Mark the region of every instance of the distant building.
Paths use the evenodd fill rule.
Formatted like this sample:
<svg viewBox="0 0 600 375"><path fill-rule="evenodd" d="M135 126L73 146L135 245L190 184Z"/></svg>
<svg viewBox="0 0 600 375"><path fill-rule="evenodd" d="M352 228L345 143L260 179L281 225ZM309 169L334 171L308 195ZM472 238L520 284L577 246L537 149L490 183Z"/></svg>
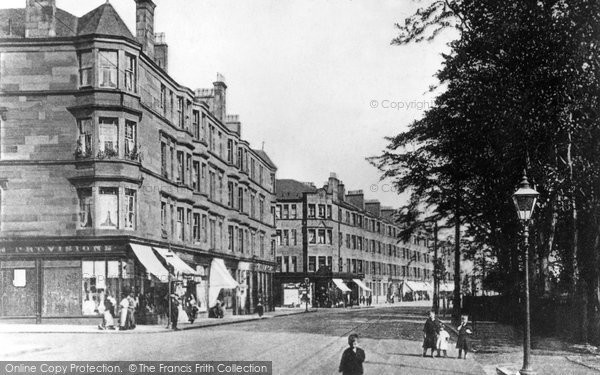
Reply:
<svg viewBox="0 0 600 375"><path fill-rule="evenodd" d="M301 283L307 278L311 281L310 297L314 304L324 306L360 301L370 295L374 304L404 298L430 298L433 265L429 252L427 235L415 235L408 244L399 240L400 226L393 218L394 209L382 207L377 200L365 200L362 190L346 192L343 183L332 173L327 183L320 189L313 184L286 179L276 181L276 193L277 203L275 215L277 219L275 293L276 303L285 305L298 304Z"/></svg>
<svg viewBox="0 0 600 375"><path fill-rule="evenodd" d="M220 298L234 314L252 313L260 296L271 308L275 223L272 215L276 167L264 151L251 148L242 138L239 117L226 114L226 81L219 75L212 88L194 91L177 83L168 73L168 50L162 33L155 43L153 1L136 0L137 24L135 37L108 1L80 18L55 7L55 0L27 0L26 9L0 9L0 317L36 318L37 322L60 318L96 317L101 312L106 292L118 298L131 291L140 295L140 321L152 323L165 314L169 280L177 280L171 291L195 294L204 311Z"/></svg>

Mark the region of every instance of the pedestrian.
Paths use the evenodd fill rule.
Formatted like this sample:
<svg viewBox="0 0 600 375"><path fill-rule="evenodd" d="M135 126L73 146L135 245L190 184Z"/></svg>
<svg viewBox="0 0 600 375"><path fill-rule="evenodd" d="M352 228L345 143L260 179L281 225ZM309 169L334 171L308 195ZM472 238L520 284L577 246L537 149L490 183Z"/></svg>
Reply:
<svg viewBox="0 0 600 375"><path fill-rule="evenodd" d="M137 299L132 291L127 298L128 300L128 304L126 322L126 328L129 329L134 329L136 328L136 324L135 313L137 306Z"/></svg>
<svg viewBox="0 0 600 375"><path fill-rule="evenodd" d="M437 348L437 357L441 357L440 352L443 352L445 358L446 356L447 358L447 353L450 335L449 335L448 331L445 330L445 326L441 323L436 346Z"/></svg>
<svg viewBox="0 0 600 375"><path fill-rule="evenodd" d="M363 363L365 360L365 353L363 349L359 347L358 338L357 334L354 333L349 335L348 339L348 343L349 347L343 353L340 363L338 371L345 375L363 375Z"/></svg>
<svg viewBox="0 0 600 375"><path fill-rule="evenodd" d="M468 324L468 315L461 315L461 324L457 329L458 333L458 337L456 347L459 351L458 358L467 359L467 354L470 349L470 339L469 337L473 332L470 324ZM461 355L464 351L464 356Z"/></svg>
<svg viewBox="0 0 600 375"><path fill-rule="evenodd" d="M257 310L258 316L261 317L263 316L264 310L262 302L262 296L259 295L258 297Z"/></svg>
<svg viewBox="0 0 600 375"><path fill-rule="evenodd" d="M185 295L184 304L185 302L185 311L187 315L189 323L193 323L196 319L198 314L198 309L199 311L197 304L196 299L192 293L189 293Z"/></svg>
<svg viewBox="0 0 600 375"><path fill-rule="evenodd" d="M114 307L116 302L112 296L107 292L104 302L103 321L98 327L101 330L109 329L110 330L115 330L114 323Z"/></svg>
<svg viewBox="0 0 600 375"><path fill-rule="evenodd" d="M120 309L120 313L119 330L126 330L127 328L127 321L129 302L127 293L124 293L124 296L119 305Z"/></svg>
<svg viewBox="0 0 600 375"><path fill-rule="evenodd" d="M423 344L423 352L422 356L425 357L428 349L431 349L431 357L435 356L434 355L434 350L436 350L437 337L441 323L436 317L434 311L430 311L429 316L425 323L423 331L423 335L424 339Z"/></svg>
<svg viewBox="0 0 600 375"><path fill-rule="evenodd" d="M170 296L171 300L170 313L170 317L171 325L172 329L176 331L180 329L178 328L177 327L178 318L179 312L179 303L180 305L179 297L177 294L173 293Z"/></svg>

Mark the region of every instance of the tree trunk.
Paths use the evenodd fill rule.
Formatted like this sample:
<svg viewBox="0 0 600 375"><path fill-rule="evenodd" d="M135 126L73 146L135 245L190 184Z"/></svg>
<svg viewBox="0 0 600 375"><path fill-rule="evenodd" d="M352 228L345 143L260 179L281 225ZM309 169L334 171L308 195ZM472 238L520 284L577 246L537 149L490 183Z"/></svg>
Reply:
<svg viewBox="0 0 600 375"><path fill-rule="evenodd" d="M457 182L455 189L455 211L454 215L455 225L455 246L454 253L455 257L454 272L454 295L452 319L454 324L458 324L460 322L461 306L461 267L460 241L461 237L460 228L461 223L459 210L460 206L460 188Z"/></svg>

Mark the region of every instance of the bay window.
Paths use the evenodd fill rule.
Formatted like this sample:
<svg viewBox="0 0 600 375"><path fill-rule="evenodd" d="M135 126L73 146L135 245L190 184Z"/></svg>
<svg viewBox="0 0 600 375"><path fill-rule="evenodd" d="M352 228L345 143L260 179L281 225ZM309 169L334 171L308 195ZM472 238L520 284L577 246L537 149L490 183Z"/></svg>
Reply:
<svg viewBox="0 0 600 375"><path fill-rule="evenodd" d="M93 55L91 51L87 52L82 52L79 56L79 83L80 87L92 86L93 82Z"/></svg>
<svg viewBox="0 0 600 375"><path fill-rule="evenodd" d="M93 124L91 118L77 120L78 126L78 147L76 151L76 157L88 157L92 155Z"/></svg>
<svg viewBox="0 0 600 375"><path fill-rule="evenodd" d="M138 153L136 142L136 123L132 121L125 121L125 156L131 159L137 159Z"/></svg>
<svg viewBox="0 0 600 375"><path fill-rule="evenodd" d="M100 187L99 192L97 218L98 227L102 229L116 229L118 226L119 207L118 202L118 188L108 187Z"/></svg>
<svg viewBox="0 0 600 375"><path fill-rule="evenodd" d="M99 67L99 86L102 87L117 88L117 82L118 60L116 51L99 51L99 59L98 63Z"/></svg>
<svg viewBox="0 0 600 375"><path fill-rule="evenodd" d="M99 154L104 157L109 157L118 156L118 118L111 118L101 117L99 121Z"/></svg>
<svg viewBox="0 0 600 375"><path fill-rule="evenodd" d="M135 56L126 53L125 58L126 65L125 68L125 90L132 92L137 92L136 83L136 60Z"/></svg>
<svg viewBox="0 0 600 375"><path fill-rule="evenodd" d="M136 191L132 189L125 189L125 229L135 229L136 203Z"/></svg>
<svg viewBox="0 0 600 375"><path fill-rule="evenodd" d="M79 203L79 228L91 228L93 225L93 212L92 214L93 205L92 188L82 188L77 190Z"/></svg>

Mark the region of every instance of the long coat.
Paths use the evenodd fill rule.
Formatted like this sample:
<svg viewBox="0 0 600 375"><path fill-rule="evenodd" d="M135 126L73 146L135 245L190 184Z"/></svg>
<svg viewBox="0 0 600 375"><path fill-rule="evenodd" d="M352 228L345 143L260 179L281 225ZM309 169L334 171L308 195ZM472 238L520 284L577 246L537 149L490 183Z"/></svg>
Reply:
<svg viewBox="0 0 600 375"><path fill-rule="evenodd" d="M472 329L471 325L467 324L462 324L457 328L458 333L458 337L457 341L456 348L461 350L468 351L470 350L470 339L469 337L472 333Z"/></svg>
<svg viewBox="0 0 600 375"><path fill-rule="evenodd" d="M425 323L423 331L425 335L423 346L424 349L436 349L437 339L437 335L440 329L441 323L437 318L434 319L428 318Z"/></svg>
<svg viewBox="0 0 600 375"><path fill-rule="evenodd" d="M365 359L365 352L360 348L356 348L356 353L352 348L348 347L343 353L340 363L339 368L339 372L342 372L343 375L363 375L363 363Z"/></svg>

